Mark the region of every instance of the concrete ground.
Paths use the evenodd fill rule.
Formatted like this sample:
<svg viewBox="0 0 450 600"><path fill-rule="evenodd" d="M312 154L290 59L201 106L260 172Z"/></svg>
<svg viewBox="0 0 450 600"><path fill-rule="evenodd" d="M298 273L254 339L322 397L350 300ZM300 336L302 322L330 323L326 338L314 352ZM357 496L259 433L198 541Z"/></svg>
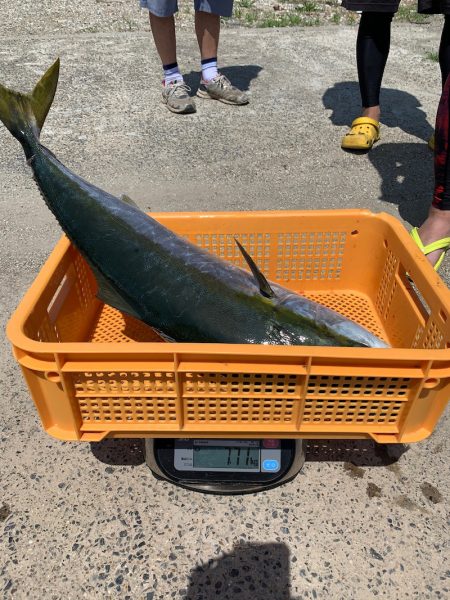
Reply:
<svg viewBox="0 0 450 600"><path fill-rule="evenodd" d="M101 599L108 597L153 600L170 598L243 600L408 598L427 599L450 597L448 506L449 418L444 416L430 439L414 445L377 448L372 442L310 442L303 471L293 482L262 494L240 497L212 497L191 493L155 480L145 465L141 442L124 440L90 444L58 442L42 432L40 421L4 337L0 357L0 459L0 590L3 598ZM8 2L0 1L0 82L27 90L57 55L62 61L60 86L41 139L73 170L112 193L125 192L151 210L225 210L364 207L391 213L409 224L419 224L427 212L432 192L432 157L425 142L431 134L439 93L438 65L424 56L439 47L440 26L397 25L393 27L392 48L384 80L382 141L367 155L357 156L340 151L340 138L359 111L354 55L356 28L338 27L272 30L225 29L221 44L222 71L251 94L250 106L239 108L199 100L197 115L173 116L160 103L160 67L143 17L136 12L137 27L125 33L115 26L122 3L86 1L86 13L70 2ZM0 131L0 316L2 329L60 235L60 229L41 199L18 145L2 127ZM198 56L193 33L185 27L179 37L179 59L193 88L198 84ZM96 22L96 32L85 32L91 20ZM442 276L448 281L448 262Z"/></svg>

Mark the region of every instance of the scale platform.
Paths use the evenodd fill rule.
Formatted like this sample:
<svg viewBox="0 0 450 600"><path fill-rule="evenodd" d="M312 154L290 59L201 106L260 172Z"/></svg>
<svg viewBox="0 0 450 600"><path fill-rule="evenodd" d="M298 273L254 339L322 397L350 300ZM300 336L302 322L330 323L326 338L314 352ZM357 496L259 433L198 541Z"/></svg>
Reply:
<svg viewBox="0 0 450 600"><path fill-rule="evenodd" d="M221 439L155 439L147 438L145 444L146 463L157 478L194 491L217 494L235 494L252 493L276 487L293 479L302 468L305 458L304 449L302 440L258 439L225 440Z"/></svg>

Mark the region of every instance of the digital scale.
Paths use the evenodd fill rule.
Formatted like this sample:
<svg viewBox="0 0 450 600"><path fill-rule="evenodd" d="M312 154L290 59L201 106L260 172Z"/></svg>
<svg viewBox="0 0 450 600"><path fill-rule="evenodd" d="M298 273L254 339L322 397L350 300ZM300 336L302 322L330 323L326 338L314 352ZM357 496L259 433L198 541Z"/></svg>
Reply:
<svg viewBox="0 0 450 600"><path fill-rule="evenodd" d="M302 440L258 439L239 440L228 439L151 439L147 438L145 443L146 463L157 478L169 481L182 487L197 491L220 494L238 494L255 492L275 487L290 480L297 475L304 463L304 452Z"/></svg>

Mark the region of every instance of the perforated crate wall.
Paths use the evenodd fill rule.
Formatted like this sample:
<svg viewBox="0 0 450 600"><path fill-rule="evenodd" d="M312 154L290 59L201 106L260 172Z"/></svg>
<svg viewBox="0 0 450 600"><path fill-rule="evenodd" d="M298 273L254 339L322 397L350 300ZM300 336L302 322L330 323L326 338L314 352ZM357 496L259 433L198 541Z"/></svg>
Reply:
<svg viewBox="0 0 450 600"><path fill-rule="evenodd" d="M223 425L230 424L272 425L279 430L298 432L305 426L312 430L332 423L335 428L389 426L393 430L401 427L410 393L411 379L394 377L306 376L292 374L230 373L180 373L166 372L130 373L107 372L78 374L73 376L73 387L83 424L139 424L172 423L180 425Z"/></svg>

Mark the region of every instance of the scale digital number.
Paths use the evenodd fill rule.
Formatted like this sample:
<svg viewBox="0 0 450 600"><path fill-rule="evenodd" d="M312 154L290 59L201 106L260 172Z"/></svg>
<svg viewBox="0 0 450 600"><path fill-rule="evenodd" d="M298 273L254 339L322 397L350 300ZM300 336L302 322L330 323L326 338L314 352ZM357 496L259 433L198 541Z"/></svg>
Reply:
<svg viewBox="0 0 450 600"><path fill-rule="evenodd" d="M279 440L224 440L197 439L193 440L175 440L174 455L174 467L179 471L216 472L269 473L277 473L281 467L281 446Z"/></svg>

